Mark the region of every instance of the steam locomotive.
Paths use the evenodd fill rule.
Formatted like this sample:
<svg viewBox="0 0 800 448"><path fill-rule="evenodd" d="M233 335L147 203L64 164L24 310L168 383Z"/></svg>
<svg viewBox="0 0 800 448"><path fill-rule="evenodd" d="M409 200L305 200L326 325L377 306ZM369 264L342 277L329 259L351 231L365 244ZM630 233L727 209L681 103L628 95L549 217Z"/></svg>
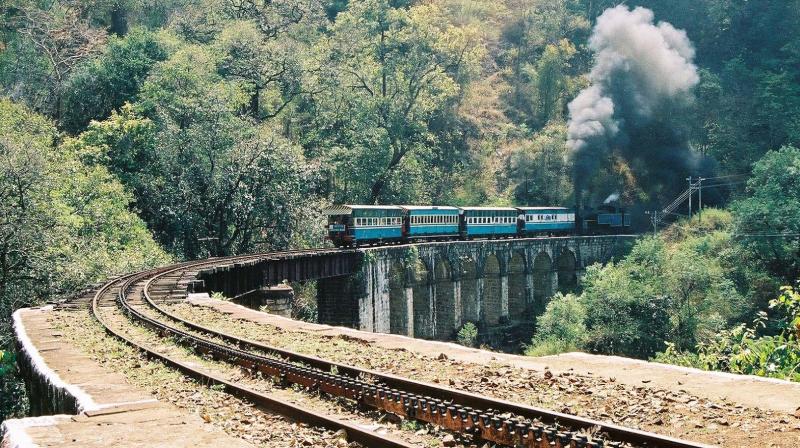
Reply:
<svg viewBox="0 0 800 448"><path fill-rule="evenodd" d="M327 237L338 247L354 247L366 245L400 243L433 240L457 240L519 238L538 236L618 234L630 231L631 219L624 209L610 205L604 205L595 210L586 209L577 217L574 210L563 207L471 207L396 205L334 205L322 210L327 217Z"/></svg>

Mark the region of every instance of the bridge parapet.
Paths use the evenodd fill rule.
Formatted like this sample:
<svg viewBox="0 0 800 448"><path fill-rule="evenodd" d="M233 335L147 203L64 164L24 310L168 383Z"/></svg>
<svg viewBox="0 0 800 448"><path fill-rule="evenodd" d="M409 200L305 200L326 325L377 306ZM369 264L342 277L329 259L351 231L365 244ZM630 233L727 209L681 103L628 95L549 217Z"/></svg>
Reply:
<svg viewBox="0 0 800 448"><path fill-rule="evenodd" d="M607 263L635 236L596 236L436 242L354 249L328 249L265 254L244 262L238 262L198 271L195 280L188 280L188 291L219 292L230 298L238 297L283 281L298 282L317 280L319 323L346 326L368 331L399 334L432 339L450 339L465 322L472 321L485 328L509 322L530 322L543 311L548 300L557 291L568 292L577 288L586 266L596 262Z"/></svg>
<svg viewBox="0 0 800 448"><path fill-rule="evenodd" d="M436 242L360 249L364 253L359 272L348 279L331 279L318 282L318 307L321 322L348 326L368 331L401 334L422 338L450 339L466 320L487 327L511 321L533 321L533 317L543 311L547 301L557 291L567 292L576 289L587 265L610 261L625 244L636 236L559 237L495 240Z"/></svg>

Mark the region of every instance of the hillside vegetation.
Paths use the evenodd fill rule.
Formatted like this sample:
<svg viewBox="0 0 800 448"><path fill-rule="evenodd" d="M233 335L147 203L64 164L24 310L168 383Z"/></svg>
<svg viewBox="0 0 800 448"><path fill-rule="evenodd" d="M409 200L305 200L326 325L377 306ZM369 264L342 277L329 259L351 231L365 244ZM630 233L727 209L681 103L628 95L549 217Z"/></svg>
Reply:
<svg viewBox="0 0 800 448"><path fill-rule="evenodd" d="M730 210L706 209L689 220L679 221L657 235L641 238L623 260L603 266L595 265L587 270L580 294L556 295L537 322L537 332L527 352L534 356L573 350L583 350L645 358L695 367L800 380L800 295L789 284L799 277L800 247L797 242L800 231L800 149L787 147L769 153L756 164L747 186L748 196L731 203Z"/></svg>
<svg viewBox="0 0 800 448"><path fill-rule="evenodd" d="M797 222L797 169L800 116L800 0L724 0L630 1L616 8L617 0L158 0L6 0L0 11L0 347L11 349L9 320L13 309L70 294L109 275L175 260L322 244L321 208L329 203L514 204L573 206L576 179L585 204L596 205L613 192L634 209L664 205L685 187L685 176L709 173L724 180L707 189L706 202L732 212L708 212L703 223L683 223L664 236L642 241L628 260L590 271L584 293L563 307L585 306L586 339L567 340L566 346L650 357L671 340L677 350L690 350L716 332L748 321L798 275ZM594 172L576 177L574 120L569 105L580 94L584 99L602 86L628 116L608 120L603 151L586 156ZM650 36L661 53L648 51L649 39L619 39L596 28L599 18L623 20ZM678 61L686 76L679 86L655 72L664 67L638 56L658 54ZM636 45L626 62L600 74L615 45ZM19 385L8 378L10 351L0 355L0 384L4 396L15 394ZM631 311L616 328L604 328L596 309ZM620 84L636 94L629 101L615 94ZM702 228L716 216L720 228ZM18 409L0 409L0 419ZM618 298L611 291L633 288ZM778 170L780 182L768 178Z"/></svg>

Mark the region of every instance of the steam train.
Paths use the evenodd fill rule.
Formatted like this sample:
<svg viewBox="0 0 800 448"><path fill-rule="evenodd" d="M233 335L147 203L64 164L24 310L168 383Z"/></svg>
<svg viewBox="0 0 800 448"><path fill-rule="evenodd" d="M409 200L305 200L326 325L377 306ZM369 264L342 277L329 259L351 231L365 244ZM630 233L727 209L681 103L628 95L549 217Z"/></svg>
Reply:
<svg viewBox="0 0 800 448"><path fill-rule="evenodd" d="M518 238L538 236L618 234L630 231L631 219L624 209L610 205L604 205L595 210L586 210L577 217L574 210L562 207L471 207L396 205L334 205L322 210L327 217L327 238L338 247L355 247L365 245L412 242L431 240L456 240Z"/></svg>

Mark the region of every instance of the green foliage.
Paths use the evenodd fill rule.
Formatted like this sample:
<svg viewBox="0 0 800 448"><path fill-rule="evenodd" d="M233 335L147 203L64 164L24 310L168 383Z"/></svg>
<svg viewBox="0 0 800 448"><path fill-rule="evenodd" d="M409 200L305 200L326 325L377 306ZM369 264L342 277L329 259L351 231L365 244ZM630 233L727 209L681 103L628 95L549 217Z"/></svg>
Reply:
<svg viewBox="0 0 800 448"><path fill-rule="evenodd" d="M3 398L0 402L0 421L10 418L23 416L25 411L25 402L24 385L20 379L16 376L17 372L15 357L14 353L9 351L0 350L0 392Z"/></svg>
<svg viewBox="0 0 800 448"><path fill-rule="evenodd" d="M314 281L302 283L293 283L292 286L294 293L291 315L293 319L311 322L318 322L317 291L317 285Z"/></svg>
<svg viewBox="0 0 800 448"><path fill-rule="evenodd" d="M510 156L509 179L512 183L515 202L519 204L567 204L572 195L571 168L567 165L566 126L562 124L551 124L533 137L532 142L527 146L515 152Z"/></svg>
<svg viewBox="0 0 800 448"><path fill-rule="evenodd" d="M670 343L665 351L654 356L656 361L710 370L718 370L736 373L764 376L800 381L800 293L789 287L784 287L779 298L771 302L770 307L775 311L771 317L762 311L750 327L742 324L720 332L706 343L698 344L694 352L681 351ZM769 319L781 322L782 330L778 335L762 335Z"/></svg>
<svg viewBox="0 0 800 448"><path fill-rule="evenodd" d="M585 324L587 315L583 304L578 297L572 294L563 295L559 292L549 302L543 314L536 319L536 331L529 347L524 351L527 356L542 356L578 350L584 347L586 341L587 331Z"/></svg>
<svg viewBox="0 0 800 448"><path fill-rule="evenodd" d="M478 329L476 325L472 322L466 322L459 330L457 334L457 340L459 344L469 347L477 347L478 337Z"/></svg>
<svg viewBox="0 0 800 448"><path fill-rule="evenodd" d="M66 82L77 67L101 51L106 41L106 34L104 30L93 28L78 10L65 2L50 2L43 10L34 2L20 1L0 6L0 13L9 18L7 29L14 30L8 36L8 51L0 52L0 94L11 95L36 110L58 119L61 111Z"/></svg>
<svg viewBox="0 0 800 448"><path fill-rule="evenodd" d="M605 353L642 357L655 352L670 335L670 311L675 310L669 296L663 295L657 278L653 277L648 266L639 266L627 260L621 264L592 269L587 272L584 292L581 297L586 310L587 348ZM652 243L634 247L632 255L660 257L660 248Z"/></svg>
<svg viewBox="0 0 800 448"><path fill-rule="evenodd" d="M742 286L736 283L743 279L763 277L757 266L743 266L733 261L738 249L730 234L730 215L722 211L708 210L704 222L699 220L678 224L664 233L663 239L658 237L646 237L638 241L626 258L617 263L589 268L584 279L583 292L578 301L585 312L585 339L563 338L577 346L604 353L614 353L643 358L651 356L662 349L665 341L669 341L681 350L695 346L698 342L710 340L720 331L752 315L753 307L761 292L746 284ZM550 335L544 330L542 340Z"/></svg>
<svg viewBox="0 0 800 448"><path fill-rule="evenodd" d="M481 50L475 28L451 26L435 4L423 4L406 9L393 7L385 0L371 0L350 3L347 10L339 13L331 31L331 38L320 41L314 49L315 65L322 68L310 79L310 88L322 92L313 98L314 118L305 143L309 147L325 149L324 158L328 161L333 176L343 184L334 186L334 201L399 202L426 200L436 191L436 177L443 175L434 168L442 156L453 162L442 145L450 139L446 125L446 108L457 100L461 85L474 73Z"/></svg>
<svg viewBox="0 0 800 448"><path fill-rule="evenodd" d="M105 167L84 165L70 142L56 146L55 129L49 121L25 108L6 99L0 99L0 213L4 218L0 224L0 306L0 347L11 347L10 315L15 309L39 303L44 300L76 292L88 284L100 281L112 274L137 271L168 262L170 258L156 245L141 219L130 210L133 198ZM19 383L13 379L3 379L3 391L18 398ZM8 405L18 406L17 400Z"/></svg>
<svg viewBox="0 0 800 448"><path fill-rule="evenodd" d="M156 63L167 59L167 51L155 34L141 29L135 29L124 37L111 39L103 54L96 59L82 66L72 74L66 86L61 117L61 125L68 132L77 133L85 128L91 120L101 120L107 118L113 110L134 99L150 71Z"/></svg>
<svg viewBox="0 0 800 448"><path fill-rule="evenodd" d="M93 124L74 143L75 151L94 163L105 164L131 187L142 215L161 242L172 252L190 258L253 251L258 241L262 248L285 247L294 237L292 230L300 227L297 223L309 215L296 212L303 207L304 192L313 186L313 178L298 147L279 135L271 125L255 125L237 113L247 103L247 96L239 84L227 81L217 74L218 59L215 53L200 47L189 46L179 50L168 60L156 66L142 88L141 101L136 107L126 107L103 122Z"/></svg>
<svg viewBox="0 0 800 448"><path fill-rule="evenodd" d="M752 178L747 183L748 197L734 202L731 207L735 218L735 230L742 244L752 256L764 264L771 273L788 282L800 276L800 180L800 149L792 146L788 146L776 151L770 151L754 166Z"/></svg>

